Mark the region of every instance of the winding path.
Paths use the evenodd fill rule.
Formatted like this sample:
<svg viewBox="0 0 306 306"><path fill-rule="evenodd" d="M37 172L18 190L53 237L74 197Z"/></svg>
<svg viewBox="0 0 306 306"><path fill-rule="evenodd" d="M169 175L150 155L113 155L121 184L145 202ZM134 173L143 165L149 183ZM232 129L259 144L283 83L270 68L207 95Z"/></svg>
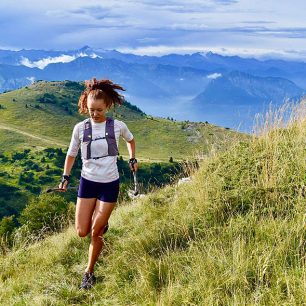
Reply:
<svg viewBox="0 0 306 306"><path fill-rule="evenodd" d="M11 131L30 137L36 139L38 139L47 143L50 144L62 147L66 147L68 145L64 145L64 144L54 140L52 140L26 132L13 127L6 124L7 125L4 125L0 123L0 129L2 129Z"/></svg>

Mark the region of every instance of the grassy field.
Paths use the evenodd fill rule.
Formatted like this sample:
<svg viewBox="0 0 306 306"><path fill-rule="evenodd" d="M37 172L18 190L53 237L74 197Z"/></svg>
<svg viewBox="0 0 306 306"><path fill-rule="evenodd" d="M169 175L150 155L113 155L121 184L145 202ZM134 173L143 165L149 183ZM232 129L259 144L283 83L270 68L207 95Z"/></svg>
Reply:
<svg viewBox="0 0 306 306"><path fill-rule="evenodd" d="M83 88L80 83L67 81L63 82L49 82L41 81L27 87L0 95L0 141L5 144L0 149L0 153L6 150L13 151L22 148L38 148L54 146L65 147L69 145L72 130L74 125L85 118L77 113L77 104L78 98ZM178 160L186 159L200 151L206 153L211 149L212 145L219 147L226 147L234 139L248 137L242 134L206 123L177 122L145 115L138 109L129 104L126 104L109 113L116 118L125 121L136 138L138 157L148 160L169 160L170 156ZM128 154L125 147L121 142L120 149L122 155ZM16 140L12 139L13 135L7 131L15 132ZM18 131L22 135L17 135Z"/></svg>
<svg viewBox="0 0 306 306"><path fill-rule="evenodd" d="M105 238L106 245L96 267L97 283L91 291L79 291L78 286L87 261L89 239L76 237L72 223L64 231L32 244L16 243L14 250L0 259L0 304L7 305L305 305L306 295L306 244L305 212L306 208L305 188L306 158L305 144L306 134L306 104L302 103L298 109L292 111L293 118L287 127L282 126L279 120L269 122L273 129L266 128L257 136L248 141L238 142L225 152L213 153L201 162L200 170L194 172L191 183L175 186L168 186L133 202L117 207L110 220L110 229Z"/></svg>

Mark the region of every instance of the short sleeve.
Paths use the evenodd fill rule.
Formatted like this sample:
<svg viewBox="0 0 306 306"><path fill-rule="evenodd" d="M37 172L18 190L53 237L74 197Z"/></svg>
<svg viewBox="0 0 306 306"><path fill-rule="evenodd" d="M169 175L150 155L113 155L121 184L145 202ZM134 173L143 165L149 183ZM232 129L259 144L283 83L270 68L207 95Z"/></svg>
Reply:
<svg viewBox="0 0 306 306"><path fill-rule="evenodd" d="M132 140L134 138L132 133L129 130L127 126L124 122L120 121L119 120L120 126L120 134L123 138L124 140L128 142Z"/></svg>
<svg viewBox="0 0 306 306"><path fill-rule="evenodd" d="M72 135L71 140L67 154L67 155L75 157L77 156L80 145L79 130L79 124L78 124L74 127Z"/></svg>

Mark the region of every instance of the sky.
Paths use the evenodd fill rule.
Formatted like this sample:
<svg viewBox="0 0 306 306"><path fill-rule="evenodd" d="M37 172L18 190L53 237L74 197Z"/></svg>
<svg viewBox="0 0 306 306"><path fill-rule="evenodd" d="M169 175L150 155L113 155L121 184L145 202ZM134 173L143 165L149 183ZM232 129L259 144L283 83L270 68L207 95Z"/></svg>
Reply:
<svg viewBox="0 0 306 306"><path fill-rule="evenodd" d="M36 1L32 0L0 0L0 49L18 50L23 49L67 50L78 49L86 45L96 49L115 49L119 51L144 55L162 55L172 53L180 54L211 51L222 54L262 58L276 57L297 59L306 61L306 0L217 0L115 0L51 0Z"/></svg>

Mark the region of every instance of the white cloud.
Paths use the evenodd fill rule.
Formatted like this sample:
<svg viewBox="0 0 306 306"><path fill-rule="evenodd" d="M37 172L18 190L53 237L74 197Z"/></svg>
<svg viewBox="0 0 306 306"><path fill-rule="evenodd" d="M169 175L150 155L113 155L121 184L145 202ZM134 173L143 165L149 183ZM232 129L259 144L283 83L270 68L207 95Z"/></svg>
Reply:
<svg viewBox="0 0 306 306"><path fill-rule="evenodd" d="M55 63L65 63L70 62L76 59L78 57L74 56L66 55L63 54L63 55L56 57L52 57L44 58L40 60L31 62L28 58L23 57L21 61L20 60L20 64L28 67L33 68L35 67L40 69L44 69L47 65Z"/></svg>
<svg viewBox="0 0 306 306"><path fill-rule="evenodd" d="M161 56L172 53L181 54L190 54L199 52L202 56L206 56L207 52L211 52L227 56L233 56L237 55L246 58L253 57L258 59L279 58L296 60L301 59L306 59L306 49L298 50L290 49L282 50L278 49L260 48L250 48L228 47L220 47L205 45L175 46L159 45L157 46L148 46L133 48L119 48L118 50L125 53L132 53L138 55L144 55Z"/></svg>
<svg viewBox="0 0 306 306"><path fill-rule="evenodd" d="M218 73L215 73L207 75L207 78L210 79L216 79L222 76L222 74Z"/></svg>
<svg viewBox="0 0 306 306"><path fill-rule="evenodd" d="M37 67L35 68L43 69L50 64L59 63L67 63L72 61L80 57L86 57L97 58L97 57L101 58L101 56L96 55L98 54L93 53L89 55L85 53L79 53L75 55L68 55L64 54L60 56L44 58L40 60L31 62L28 58L24 57L21 59L20 64L31 68Z"/></svg>

